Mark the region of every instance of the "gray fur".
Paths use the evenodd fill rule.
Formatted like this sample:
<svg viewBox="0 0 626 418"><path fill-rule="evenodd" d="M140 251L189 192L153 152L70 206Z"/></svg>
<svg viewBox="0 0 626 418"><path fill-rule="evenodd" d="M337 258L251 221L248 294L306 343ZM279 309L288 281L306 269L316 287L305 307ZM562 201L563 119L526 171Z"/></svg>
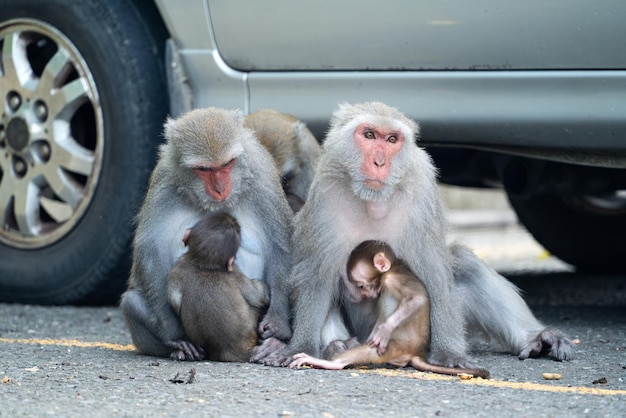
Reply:
<svg viewBox="0 0 626 418"><path fill-rule="evenodd" d="M372 102L355 105L342 104L334 115L321 154L307 200L295 220L293 243L293 269L289 279L294 290L292 314L293 337L286 347L271 353L260 350L255 360L272 365L288 365L293 354L304 352L318 357L325 348L321 341L321 330L331 328L325 323L341 302L341 275L345 275L348 256L355 246L365 240L385 241L417 276L423 280L431 297L431 326L432 330L430 360L434 364L456 367L467 367L466 318L472 327L483 326L489 334L507 342L512 350L520 352L541 327L515 289L469 251L450 251L445 242L447 225L436 179L436 170L429 155L415 143L419 126L395 109L380 103ZM361 167L362 155L355 146L353 137L355 128L363 123L390 128L403 133L405 140L402 151L394 157L391 176L382 189L377 191L364 188ZM371 330L371 317L357 305L347 303L347 326L363 341ZM458 268L459 286L455 285L453 265ZM345 329L337 333L339 340L345 339Z"/></svg>
<svg viewBox="0 0 626 418"><path fill-rule="evenodd" d="M290 337L287 291L283 288L291 266L291 250L289 240L292 229L292 214L281 187L279 174L270 155L258 142L251 131L243 126L242 112L208 108L194 110L177 119L169 119L165 124L164 135L167 141L161 146L158 162L153 172L145 200L138 216L134 242L133 262L127 290L122 297L120 305L135 344L141 353L158 356L166 356L189 343L179 320L168 303L166 295L167 276L176 260L185 251L181 240L185 231L208 213L225 211L241 223L242 241L237 257L239 267L248 278L265 280L270 289L271 301L267 315L264 337L273 335L285 339ZM232 192L224 202L213 201L205 192L203 183L192 171L193 166L223 164L232 158L237 158L231 172ZM196 357L192 351L189 357Z"/></svg>

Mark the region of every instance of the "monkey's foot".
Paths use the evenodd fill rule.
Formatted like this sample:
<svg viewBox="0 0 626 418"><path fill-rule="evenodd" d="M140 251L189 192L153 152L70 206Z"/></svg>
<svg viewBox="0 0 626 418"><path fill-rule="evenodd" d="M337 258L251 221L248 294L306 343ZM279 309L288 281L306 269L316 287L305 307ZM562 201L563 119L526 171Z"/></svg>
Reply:
<svg viewBox="0 0 626 418"><path fill-rule="evenodd" d="M325 349L323 353L323 358L329 360L346 351L359 345L360 343L356 337L353 337L347 340L336 340L331 342Z"/></svg>
<svg viewBox="0 0 626 418"><path fill-rule="evenodd" d="M166 344L170 347L174 349L173 350L170 355L170 359L181 361L198 361L204 359L205 355L204 349L188 341L182 340L176 341L171 341Z"/></svg>
<svg viewBox="0 0 626 418"><path fill-rule="evenodd" d="M555 330L544 330L524 347L523 347L518 356L520 360L536 357L547 356L559 361L568 360L572 360L574 353L574 347L570 340Z"/></svg>
<svg viewBox="0 0 626 418"><path fill-rule="evenodd" d="M252 357L251 362L259 363L264 365L278 367L287 367L292 361L292 356L288 347L284 342L274 338L271 338L266 340L259 346L255 348L256 352Z"/></svg>
<svg viewBox="0 0 626 418"><path fill-rule="evenodd" d="M281 340L272 337L262 342L264 343L254 348L254 353L250 361L253 362L276 367L283 367L289 365L292 359L290 355L287 354L287 345Z"/></svg>
<svg viewBox="0 0 626 418"><path fill-rule="evenodd" d="M259 334L260 338L266 340L272 337L274 337L280 340L287 341L291 338L291 330L288 323L282 320L279 316L271 314L269 311L264 317L260 323L258 329Z"/></svg>
<svg viewBox="0 0 626 418"><path fill-rule="evenodd" d="M272 337L265 340L259 345L258 345L253 348L252 357L250 358L250 362L257 363L263 363L263 360L267 357L278 351L286 346L284 342L276 338Z"/></svg>

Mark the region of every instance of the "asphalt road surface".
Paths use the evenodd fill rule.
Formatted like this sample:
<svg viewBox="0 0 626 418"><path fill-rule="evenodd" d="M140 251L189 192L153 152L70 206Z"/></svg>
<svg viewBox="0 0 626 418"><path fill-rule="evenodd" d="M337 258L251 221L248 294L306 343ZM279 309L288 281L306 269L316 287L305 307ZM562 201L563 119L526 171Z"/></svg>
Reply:
<svg viewBox="0 0 626 418"><path fill-rule="evenodd" d="M576 358L566 362L538 359L522 361L485 342L474 342L472 356L478 364L490 370L492 378L462 381L458 378L418 372L408 368L360 368L338 371L274 368L251 364L203 362L188 363L138 355L134 349L122 318L116 307L48 307L0 304L0 417L29 416L198 416L340 417L377 416L426 417L435 416L512 417L626 417L626 277L605 277L575 274L571 267L550 256L519 227L509 225L497 229L463 228L452 237L473 247L478 254L521 287L535 314L545 323L559 328L576 342ZM561 374L560 380L544 380L542 373Z"/></svg>

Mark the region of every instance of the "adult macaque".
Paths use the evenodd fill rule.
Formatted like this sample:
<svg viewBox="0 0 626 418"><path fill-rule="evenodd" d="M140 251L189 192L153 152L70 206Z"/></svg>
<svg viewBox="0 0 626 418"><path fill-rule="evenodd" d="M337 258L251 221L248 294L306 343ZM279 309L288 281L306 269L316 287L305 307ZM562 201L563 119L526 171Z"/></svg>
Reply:
<svg viewBox="0 0 626 418"><path fill-rule="evenodd" d="M245 120L245 126L253 130L256 136L273 157L281 174L282 182L288 201L294 212L298 211L306 199L313 176L314 168L320 153L320 146L316 139L307 127L294 116L272 110L264 109L248 115Z"/></svg>
<svg viewBox="0 0 626 418"><path fill-rule="evenodd" d="M185 332L192 343L204 350L206 359L213 361L222 361L245 362L249 360L258 341L257 328L261 312L266 308L269 301L269 292L264 282L260 280L251 280L244 276L234 263L240 243L240 226L234 218L225 213L214 213L202 219L186 232L183 241L188 248L187 252L178 259L169 274L167 292L168 300L181 320ZM185 358L184 352L178 351L173 355Z"/></svg>
<svg viewBox="0 0 626 418"><path fill-rule="evenodd" d="M334 340L346 341L354 334L363 342L373 327L372 303L367 300L357 303L344 301L345 323L337 312L341 312L343 274L351 251L363 240L378 240L388 243L414 274L421 278L427 288L431 303L431 342L429 362L433 364L468 368L466 331L483 330L522 358L546 353L559 360L571 358L572 344L558 333L544 330L544 326L534 317L514 286L463 247L446 245L447 222L436 182L436 170L429 155L415 143L418 125L396 109L375 101L356 105L344 104L334 113L306 202L296 216L293 240L293 268L289 280L293 290L293 335L287 346L274 350L261 347L254 359L267 365L289 365L293 354L305 352L317 357Z"/></svg>
<svg viewBox="0 0 626 418"><path fill-rule="evenodd" d="M483 369L469 369L445 367L430 364L426 361L430 339L430 305L427 291L421 280L410 271L403 261L396 258L392 250L386 244L376 241L364 241L355 248L348 261L348 270L347 297L356 303L368 298L377 300L377 321L365 344L347 350L329 360L318 359L304 353L294 354L294 361L290 364L291 368L307 365L327 369L339 370L351 365L368 364L391 364L402 367L410 364L418 370L443 374L456 375L463 373L485 378L489 378L489 372Z"/></svg>
<svg viewBox="0 0 626 418"><path fill-rule="evenodd" d="M178 317L167 300L167 277L175 262L184 251L181 239L186 230L208 214L223 211L236 218L241 226L241 245L237 253L237 265L246 277L257 280L265 280L269 287L271 298L268 311L264 318L262 338L274 336L283 340L290 338L288 293L283 287L288 276L291 264L290 238L293 214L285 198L280 182L280 177L271 156L255 138L252 131L244 127L244 118L242 112L209 108L190 111L176 120L169 119L165 125L164 134L167 141L160 148L159 160L153 172L146 197L137 219L132 266L127 290L122 296L120 305L135 345L140 353L164 357L172 355L180 359L198 360L203 357L202 350L188 340Z"/></svg>

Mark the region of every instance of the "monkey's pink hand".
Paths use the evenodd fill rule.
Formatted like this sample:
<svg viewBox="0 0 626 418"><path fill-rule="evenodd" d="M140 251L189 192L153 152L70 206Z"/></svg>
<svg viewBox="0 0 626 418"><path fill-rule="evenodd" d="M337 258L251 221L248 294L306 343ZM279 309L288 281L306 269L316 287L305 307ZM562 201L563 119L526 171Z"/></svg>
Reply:
<svg viewBox="0 0 626 418"><path fill-rule="evenodd" d="M298 353L293 355L293 361L289 365L290 368L299 368L302 366L307 365L316 368L320 368L330 370L340 370L344 368L342 364L338 362L325 360L313 357L305 353Z"/></svg>
<svg viewBox="0 0 626 418"><path fill-rule="evenodd" d="M383 355L385 352L388 345L393 328L388 324L384 323L377 326L372 332L369 337L367 341L372 348L376 347L378 355Z"/></svg>
<svg viewBox="0 0 626 418"><path fill-rule="evenodd" d="M310 361L316 359L304 353L298 353L294 355L293 356L293 361L289 364L289 368L299 368L302 366L307 365L311 365Z"/></svg>

